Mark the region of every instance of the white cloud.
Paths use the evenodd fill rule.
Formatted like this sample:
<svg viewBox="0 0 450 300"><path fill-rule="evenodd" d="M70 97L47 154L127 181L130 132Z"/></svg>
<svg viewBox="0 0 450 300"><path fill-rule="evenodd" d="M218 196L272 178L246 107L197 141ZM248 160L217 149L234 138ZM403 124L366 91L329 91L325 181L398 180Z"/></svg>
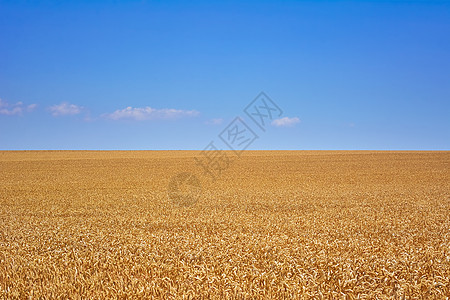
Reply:
<svg viewBox="0 0 450 300"><path fill-rule="evenodd" d="M0 115L22 115L24 111L29 112L30 112L38 105L34 104L31 104L25 107L23 103L22 102L18 102L14 104L10 104L4 100L0 99Z"/></svg>
<svg viewBox="0 0 450 300"><path fill-rule="evenodd" d="M213 118L215 119L211 119L205 122L208 125L218 125L222 124L224 120L221 118Z"/></svg>
<svg viewBox="0 0 450 300"><path fill-rule="evenodd" d="M291 127L300 122L300 119L297 117L288 118L290 117L285 117L283 118L273 120L271 124L274 126L279 127Z"/></svg>
<svg viewBox="0 0 450 300"><path fill-rule="evenodd" d="M34 110L37 106L37 104L31 104L27 106L27 111L30 112Z"/></svg>
<svg viewBox="0 0 450 300"><path fill-rule="evenodd" d="M103 117L114 120L125 119L131 119L140 121L144 120L161 119L173 119L181 117L194 117L200 114L195 110L188 110L166 109L168 108L161 109L157 109L146 106L148 107L138 108L128 107L124 109L114 111L113 113L105 114L102 115Z"/></svg>
<svg viewBox="0 0 450 300"><path fill-rule="evenodd" d="M48 108L52 115L55 116L69 115L73 115L81 113L82 107L72 104L65 102L62 103L58 105L54 105Z"/></svg>

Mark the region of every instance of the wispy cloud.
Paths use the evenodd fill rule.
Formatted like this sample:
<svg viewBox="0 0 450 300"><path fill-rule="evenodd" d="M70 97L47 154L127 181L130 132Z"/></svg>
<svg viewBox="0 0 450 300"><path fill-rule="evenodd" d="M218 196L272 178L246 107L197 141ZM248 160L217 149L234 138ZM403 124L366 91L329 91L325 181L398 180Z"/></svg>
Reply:
<svg viewBox="0 0 450 300"><path fill-rule="evenodd" d="M153 108L146 106L148 107L138 108L128 107L124 109L117 110L112 113L103 114L102 117L113 120L130 119L140 121L146 120L161 119L174 119L182 117L194 117L199 115L199 112L195 110L183 110L163 108L164 109L157 109Z"/></svg>
<svg viewBox="0 0 450 300"><path fill-rule="evenodd" d="M80 106L73 104L68 103L66 102L62 102L61 104L50 106L48 109L51 113L53 116L74 115L81 113L81 112L83 108Z"/></svg>
<svg viewBox="0 0 450 300"><path fill-rule="evenodd" d="M300 122L300 119L297 117L288 118L290 117L285 117L283 118L273 120L271 124L274 126L279 127L291 127Z"/></svg>
<svg viewBox="0 0 450 300"><path fill-rule="evenodd" d="M18 102L14 104L10 104L6 101L0 99L0 115L21 115L25 112L30 112L34 110L37 106L37 104L24 105L22 102Z"/></svg>
<svg viewBox="0 0 450 300"><path fill-rule="evenodd" d="M34 110L37 106L37 104L31 104L27 106L27 111L30 112Z"/></svg>
<svg viewBox="0 0 450 300"><path fill-rule="evenodd" d="M205 123L205 124L210 125L218 125L222 124L224 120L221 118L215 118L213 119L207 120Z"/></svg>

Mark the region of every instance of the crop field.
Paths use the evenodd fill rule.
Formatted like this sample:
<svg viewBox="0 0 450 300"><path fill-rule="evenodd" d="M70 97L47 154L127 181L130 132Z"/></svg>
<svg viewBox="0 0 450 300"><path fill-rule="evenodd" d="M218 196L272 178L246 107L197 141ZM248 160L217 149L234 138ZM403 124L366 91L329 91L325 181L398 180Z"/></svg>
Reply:
<svg viewBox="0 0 450 300"><path fill-rule="evenodd" d="M228 151L231 163L214 181L194 159L201 152L187 151L4 151L0 153L0 298L96 299L113 298L148 298L163 299L224 298L251 299L273 298L316 299L450 299L450 152L304 151L246 151L239 157ZM199 186L188 185L173 192L171 182L176 175L185 172L193 174L199 181Z"/></svg>

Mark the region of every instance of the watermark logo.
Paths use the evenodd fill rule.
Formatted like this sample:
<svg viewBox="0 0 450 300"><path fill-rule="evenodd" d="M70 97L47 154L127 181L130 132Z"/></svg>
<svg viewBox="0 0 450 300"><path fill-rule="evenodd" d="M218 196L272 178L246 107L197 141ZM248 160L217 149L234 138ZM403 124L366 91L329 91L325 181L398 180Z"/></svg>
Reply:
<svg viewBox="0 0 450 300"><path fill-rule="evenodd" d="M244 110L247 116L255 122L261 130L265 131L265 126L276 118L280 117L284 112L277 106L275 102L270 99L264 92L261 92Z"/></svg>
<svg viewBox="0 0 450 300"><path fill-rule="evenodd" d="M206 148L202 150L199 157L195 157L196 163L203 169L204 173L211 177L215 181L222 173L225 170L229 167L230 163L230 159L225 151L221 149L219 149L215 146L213 141L211 141Z"/></svg>
<svg viewBox="0 0 450 300"><path fill-rule="evenodd" d="M214 182L230 167L233 156L240 157L243 151L247 149L259 137L251 127L242 118L238 116L225 128L219 133L218 137L223 144L231 150L233 150L234 155L229 156L229 152L219 148L215 144L216 140L212 140L200 153L195 159L196 164L202 168L204 174ZM171 178L168 189L168 195L170 200L174 203L181 206L189 206L195 204L201 196L201 185L199 179L192 174L187 172L178 174ZM271 123L274 119L279 118L283 113L276 103L269 98L263 91L253 101L248 104L244 110L245 113L264 133L267 125Z"/></svg>
<svg viewBox="0 0 450 300"><path fill-rule="evenodd" d="M240 117L236 117L219 135L219 138L232 150L239 156L245 150L255 141L258 137L244 121Z"/></svg>

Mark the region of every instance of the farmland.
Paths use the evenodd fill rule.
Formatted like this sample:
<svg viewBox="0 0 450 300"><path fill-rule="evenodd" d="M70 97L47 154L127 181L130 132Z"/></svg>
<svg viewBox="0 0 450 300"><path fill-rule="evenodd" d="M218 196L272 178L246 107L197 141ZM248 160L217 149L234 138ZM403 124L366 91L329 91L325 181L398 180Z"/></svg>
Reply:
<svg viewBox="0 0 450 300"><path fill-rule="evenodd" d="M239 158L228 152L234 159L215 181L211 180L193 160L200 152L189 151L4 151L0 153L0 298L197 298L223 298L376 299L447 299L450 294L450 152L306 151L247 151ZM172 176L187 171L197 176L201 184L201 192L193 205L182 205L168 197L168 187Z"/></svg>

